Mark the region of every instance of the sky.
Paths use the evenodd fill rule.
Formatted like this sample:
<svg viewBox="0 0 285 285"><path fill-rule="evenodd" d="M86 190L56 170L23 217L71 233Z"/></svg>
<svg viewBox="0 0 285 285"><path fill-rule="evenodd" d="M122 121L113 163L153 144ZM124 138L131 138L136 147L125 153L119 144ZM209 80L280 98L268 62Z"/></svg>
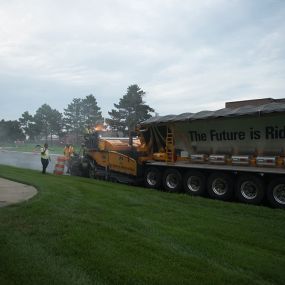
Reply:
<svg viewBox="0 0 285 285"><path fill-rule="evenodd" d="M17 120L26 111L33 115L39 107L45 103L62 112L74 98L83 98L90 94L94 95L105 117L126 93L129 85L136 84L145 91L144 101L160 115L175 114L205 110L216 110L224 107L225 102L261 98L285 98L285 0L99 0L0 0L0 120Z"/></svg>

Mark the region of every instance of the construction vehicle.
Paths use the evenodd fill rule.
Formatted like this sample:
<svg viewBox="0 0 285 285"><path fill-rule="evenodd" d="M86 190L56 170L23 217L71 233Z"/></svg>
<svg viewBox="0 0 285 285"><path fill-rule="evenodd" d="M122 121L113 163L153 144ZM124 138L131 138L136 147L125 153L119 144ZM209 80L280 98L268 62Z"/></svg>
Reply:
<svg viewBox="0 0 285 285"><path fill-rule="evenodd" d="M184 192L192 195L207 196L220 200L237 200L244 203L253 204L267 203L276 208L285 208L285 104L273 102L268 104L253 106L248 105L235 108L226 108L216 111L204 111L196 113L188 113L151 118L141 123L137 128L136 138L108 138L100 137L97 132L87 139L85 155L74 163L73 172L85 176L133 184L143 184L146 188L162 189L169 192Z"/></svg>

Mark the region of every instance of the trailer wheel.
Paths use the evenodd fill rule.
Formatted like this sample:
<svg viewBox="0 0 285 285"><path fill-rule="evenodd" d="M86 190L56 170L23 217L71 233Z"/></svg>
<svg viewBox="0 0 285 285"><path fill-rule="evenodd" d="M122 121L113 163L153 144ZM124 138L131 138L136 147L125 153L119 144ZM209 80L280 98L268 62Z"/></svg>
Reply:
<svg viewBox="0 0 285 285"><path fill-rule="evenodd" d="M189 171L184 175L183 184L183 188L184 186L185 193L196 196L200 196L204 194L206 186L205 180L206 180L205 176L202 172L196 171Z"/></svg>
<svg viewBox="0 0 285 285"><path fill-rule="evenodd" d="M145 187L150 188L158 189L161 185L161 173L159 169L155 167L150 167L146 169L144 177L144 181Z"/></svg>
<svg viewBox="0 0 285 285"><path fill-rule="evenodd" d="M280 208L285 209L285 178L278 178L269 183L267 190L267 198L271 206L275 208Z"/></svg>
<svg viewBox="0 0 285 285"><path fill-rule="evenodd" d="M246 203L255 205L260 204L264 197L264 184L262 178L256 175L244 174L239 177L237 181L236 188L236 195L239 201Z"/></svg>
<svg viewBox="0 0 285 285"><path fill-rule="evenodd" d="M182 177L179 171L175 169L168 169L164 172L163 179L163 185L165 190L169 192L179 192L182 186Z"/></svg>
<svg viewBox="0 0 285 285"><path fill-rule="evenodd" d="M208 180L208 186L207 184L208 193L211 198L226 201L231 199L233 195L233 177L226 173L222 173L216 172L211 174Z"/></svg>

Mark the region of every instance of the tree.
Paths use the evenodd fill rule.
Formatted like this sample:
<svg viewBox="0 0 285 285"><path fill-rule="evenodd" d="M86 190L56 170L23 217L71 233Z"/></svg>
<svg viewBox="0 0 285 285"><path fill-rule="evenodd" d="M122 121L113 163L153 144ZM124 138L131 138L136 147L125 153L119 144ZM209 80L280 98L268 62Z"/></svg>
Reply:
<svg viewBox="0 0 285 285"><path fill-rule="evenodd" d="M98 124L103 122L103 119L102 114L100 110L100 107L98 107L96 99L91 93L90 95L86 96L86 98L82 100L82 108L84 119L84 126L85 128L89 126L94 126Z"/></svg>
<svg viewBox="0 0 285 285"><path fill-rule="evenodd" d="M77 143L79 142L79 136L83 133L86 128L90 126L94 126L99 123L103 123L103 118L100 109L97 104L96 98L91 94L82 99L80 98L74 98L73 100L64 111L64 125L67 132L75 134Z"/></svg>
<svg viewBox="0 0 285 285"><path fill-rule="evenodd" d="M135 129L135 126L140 122L153 116L149 113L155 111L143 101L143 97L145 93L139 86L135 84L136 85L130 85L127 90L127 93L120 99L119 104L114 104L116 109L112 109L108 114L109 114L111 118L106 120L106 121L114 131L121 131L125 134Z"/></svg>
<svg viewBox="0 0 285 285"><path fill-rule="evenodd" d="M43 104L36 112L34 119L37 126L37 127L41 129L41 133L45 136L46 142L48 139L49 134L52 142L52 136L55 134L59 134L61 129L62 129L62 114L55 109L52 109L49 105L45 104Z"/></svg>
<svg viewBox="0 0 285 285"><path fill-rule="evenodd" d="M62 113L61 113L57 110L56 109L52 109L51 114L51 116L49 120L50 126L51 133L50 131L51 139L52 141L52 135L58 135L60 137L61 133L62 135L63 125L63 117Z"/></svg>
<svg viewBox="0 0 285 285"><path fill-rule="evenodd" d="M64 111L64 125L67 131L67 132L71 132L75 134L76 136L77 144L78 142L80 133L83 132L84 126L84 115L83 110L82 99L78 98L74 98L73 100Z"/></svg>
<svg viewBox="0 0 285 285"><path fill-rule="evenodd" d="M27 111L25 111L22 115L22 116L23 117L19 118L19 122L26 136L28 136L30 141L34 141L36 136L40 135L40 129L36 124L33 116Z"/></svg>
<svg viewBox="0 0 285 285"><path fill-rule="evenodd" d="M19 122L17 121L7 121L1 120L0 123L0 141L3 142L10 142L8 143L14 142L17 140L23 140L25 139L25 135L24 135Z"/></svg>
<svg viewBox="0 0 285 285"><path fill-rule="evenodd" d="M41 130L41 135L42 133L45 137L46 141L48 140L48 135L49 135L51 131L50 122L49 120L51 116L52 110L52 109L49 105L45 104L44 104L39 108L38 108L34 117L35 121L37 125Z"/></svg>

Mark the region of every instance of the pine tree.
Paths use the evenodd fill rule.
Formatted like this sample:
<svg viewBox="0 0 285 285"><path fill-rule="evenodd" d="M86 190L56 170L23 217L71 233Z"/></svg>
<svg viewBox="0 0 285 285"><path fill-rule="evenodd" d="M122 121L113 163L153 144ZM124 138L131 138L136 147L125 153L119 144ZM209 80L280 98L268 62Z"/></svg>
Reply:
<svg viewBox="0 0 285 285"><path fill-rule="evenodd" d="M100 107L98 107L96 98L91 94L85 97L82 101L82 108L84 119L84 127L86 128L89 126L94 126L100 123L104 123L103 122L102 112L100 111Z"/></svg>
<svg viewBox="0 0 285 285"><path fill-rule="evenodd" d="M133 131L138 123L152 117L151 112L154 112L154 109L144 103L143 98L145 93L139 86L135 84L136 85L130 85L127 90L127 93L120 99L119 104L114 104L116 109L112 109L108 114L112 117L106 120L106 121L114 131L123 131L124 135L131 131Z"/></svg>

